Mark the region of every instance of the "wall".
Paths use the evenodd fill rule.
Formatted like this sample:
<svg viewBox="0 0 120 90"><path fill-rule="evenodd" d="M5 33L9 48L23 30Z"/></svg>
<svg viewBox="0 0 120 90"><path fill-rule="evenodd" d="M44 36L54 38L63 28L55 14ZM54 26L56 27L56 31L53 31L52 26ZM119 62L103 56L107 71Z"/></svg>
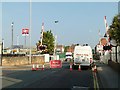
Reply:
<svg viewBox="0 0 120 90"><path fill-rule="evenodd" d="M2 65L28 65L29 63L29 56L3 56L2 59ZM44 57L45 59L44 55L40 56L32 56L31 60L32 58L32 63L41 63L41 64L45 62L45 61Z"/></svg>

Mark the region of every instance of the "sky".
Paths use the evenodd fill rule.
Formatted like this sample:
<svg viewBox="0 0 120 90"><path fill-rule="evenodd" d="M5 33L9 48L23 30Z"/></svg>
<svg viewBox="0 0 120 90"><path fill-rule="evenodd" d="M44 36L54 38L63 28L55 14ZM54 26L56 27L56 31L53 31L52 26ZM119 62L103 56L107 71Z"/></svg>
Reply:
<svg viewBox="0 0 120 90"><path fill-rule="evenodd" d="M57 44L68 45L80 43L78 44L84 44L86 43L93 47L97 44L99 39L98 33L99 29L102 36L103 36L105 32L104 16L107 16L107 22L109 26L112 22L113 17L118 14L118 3L116 2L44 2L32 2L32 11L31 9L32 14L31 33L31 44L34 47L40 38L40 35L42 22L44 22L44 25L45 31L52 30L52 33L54 33L54 35L57 35ZM3 2L2 5L2 38L4 39L4 43L5 47L10 47L11 45L11 23L14 22L13 31L14 29L14 44L17 44L17 34L19 37L19 43L20 45L24 45L25 41L25 37L21 34L23 28L29 28L30 15L29 14L29 2ZM27 36L27 46L29 46L30 45L29 41L29 36ZM54 23L55 19L56 20L60 21L58 23Z"/></svg>

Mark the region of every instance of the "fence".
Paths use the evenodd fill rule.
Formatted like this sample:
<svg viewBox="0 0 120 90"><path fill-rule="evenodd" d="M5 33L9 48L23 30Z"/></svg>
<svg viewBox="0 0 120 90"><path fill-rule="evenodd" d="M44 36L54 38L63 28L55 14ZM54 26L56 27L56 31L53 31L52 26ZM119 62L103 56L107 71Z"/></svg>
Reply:
<svg viewBox="0 0 120 90"><path fill-rule="evenodd" d="M108 64L108 60L111 60L115 62L120 63L120 46L118 46L117 49L117 56L116 53L116 47L112 47L112 51L111 52L109 51L105 51L103 54L102 59L104 63ZM116 61L116 59L117 59L117 60Z"/></svg>
<svg viewBox="0 0 120 90"><path fill-rule="evenodd" d="M112 61L120 63L120 46L117 47L117 58L116 58L116 47L112 47L112 50L110 54L111 54L111 59ZM117 59L117 60L116 60Z"/></svg>

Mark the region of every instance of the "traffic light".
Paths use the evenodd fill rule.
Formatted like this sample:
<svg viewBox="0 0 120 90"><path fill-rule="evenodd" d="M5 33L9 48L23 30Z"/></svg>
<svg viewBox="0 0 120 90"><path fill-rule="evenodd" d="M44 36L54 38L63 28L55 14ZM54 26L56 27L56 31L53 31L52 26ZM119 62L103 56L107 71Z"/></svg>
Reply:
<svg viewBox="0 0 120 90"><path fill-rule="evenodd" d="M108 46L103 46L103 50L111 50L112 46L110 45Z"/></svg>
<svg viewBox="0 0 120 90"><path fill-rule="evenodd" d="M44 45L40 45L42 46L38 46L38 50L41 50L42 51L46 49L46 46Z"/></svg>

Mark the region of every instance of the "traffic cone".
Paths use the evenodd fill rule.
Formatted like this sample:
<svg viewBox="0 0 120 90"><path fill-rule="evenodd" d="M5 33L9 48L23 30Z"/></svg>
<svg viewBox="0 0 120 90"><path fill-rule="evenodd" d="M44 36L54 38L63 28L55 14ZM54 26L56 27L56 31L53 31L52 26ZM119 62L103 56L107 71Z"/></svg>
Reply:
<svg viewBox="0 0 120 90"><path fill-rule="evenodd" d="M40 69L39 68L39 65L37 63L36 70Z"/></svg>
<svg viewBox="0 0 120 90"><path fill-rule="evenodd" d="M72 64L70 64L70 71L72 71Z"/></svg>
<svg viewBox="0 0 120 90"><path fill-rule="evenodd" d="M81 71L81 67L79 63L78 71Z"/></svg>
<svg viewBox="0 0 120 90"><path fill-rule="evenodd" d="M94 68L94 72L97 72L97 69L95 64Z"/></svg>
<svg viewBox="0 0 120 90"><path fill-rule="evenodd" d="M35 65L33 63L32 70L33 71L37 70L35 69Z"/></svg>
<svg viewBox="0 0 120 90"><path fill-rule="evenodd" d="M42 66L42 70L44 70L44 63Z"/></svg>

